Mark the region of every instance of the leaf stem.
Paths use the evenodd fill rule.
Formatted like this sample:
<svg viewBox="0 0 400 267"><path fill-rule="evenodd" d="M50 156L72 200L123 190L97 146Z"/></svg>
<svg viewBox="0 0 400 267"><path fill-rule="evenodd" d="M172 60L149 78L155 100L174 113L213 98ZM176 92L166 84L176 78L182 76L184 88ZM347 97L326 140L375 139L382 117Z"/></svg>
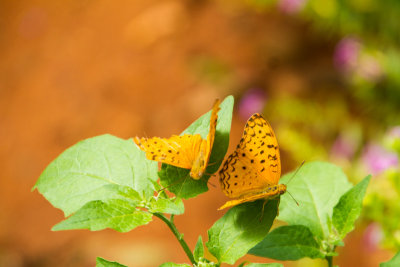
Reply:
<svg viewBox="0 0 400 267"><path fill-rule="evenodd" d="M175 236L178 240L182 247L192 264L193 265L197 264L192 253L190 249L187 244L183 238L183 234L179 233L174 223L173 222L173 216L171 216L171 219L169 219L162 214L158 213L153 213L153 215L159 218L166 223Z"/></svg>
<svg viewBox="0 0 400 267"><path fill-rule="evenodd" d="M326 260L328 261L328 267L333 267L333 256L326 256Z"/></svg>
<svg viewBox="0 0 400 267"><path fill-rule="evenodd" d="M335 254L336 245L331 245L333 246L330 246L329 252L331 253L330 256L326 255L325 258L326 259L328 263L328 267L333 267L333 255L331 254Z"/></svg>

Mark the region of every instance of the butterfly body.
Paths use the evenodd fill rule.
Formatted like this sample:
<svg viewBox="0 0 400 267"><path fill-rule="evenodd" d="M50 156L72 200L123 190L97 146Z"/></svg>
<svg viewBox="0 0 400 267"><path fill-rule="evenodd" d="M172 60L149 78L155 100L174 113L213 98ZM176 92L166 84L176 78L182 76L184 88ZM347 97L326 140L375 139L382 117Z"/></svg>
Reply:
<svg viewBox="0 0 400 267"><path fill-rule="evenodd" d="M190 173L190 175L193 179L197 180L201 178L201 177L204 173L207 166L206 158L205 156L207 153L206 149L204 148L206 144L206 142L202 142L202 143L200 146L200 151L198 152L196 157L194 158L192 166Z"/></svg>
<svg viewBox="0 0 400 267"><path fill-rule="evenodd" d="M246 124L244 132L239 144L235 150L225 161L222 168L219 173L221 187L223 191L228 197L237 199L229 201L219 209L221 209L237 205L241 203L253 201L260 199L270 199L275 198L286 192L286 185L278 184L281 173L281 167L279 149L275 134L269 124L260 114L256 113L251 116Z"/></svg>
<svg viewBox="0 0 400 267"><path fill-rule="evenodd" d="M210 121L210 128L206 139L203 139L200 134L186 134L178 136L174 135L169 138L162 138L158 137L148 138L142 138L134 137L133 139L140 149L146 152L146 157L151 160L157 161L175 166L181 168L190 169L190 176L196 180L200 179L205 172L210 157L215 135L217 121L220 101L217 99L214 104L211 114Z"/></svg>

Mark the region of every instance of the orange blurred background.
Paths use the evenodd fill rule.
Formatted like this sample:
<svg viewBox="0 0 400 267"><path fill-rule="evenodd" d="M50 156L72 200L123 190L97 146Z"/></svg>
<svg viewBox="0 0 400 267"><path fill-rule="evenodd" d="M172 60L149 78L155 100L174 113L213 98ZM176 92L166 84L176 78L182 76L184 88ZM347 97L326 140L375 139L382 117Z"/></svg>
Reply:
<svg viewBox="0 0 400 267"><path fill-rule="evenodd" d="M260 14L249 9L239 1L232 1L228 4L221 1L172 0L160 1L54 1L4 1L0 2L0 220L0 266L94 266L96 255L131 266L156 266L167 261L188 262L183 251L168 228L155 217L152 223L124 234L109 230L97 232L81 231L50 232L51 227L64 218L62 212L54 208L36 191L32 193L31 189L44 168L63 151L80 140L106 133L125 138L140 135L167 137L180 132L201 115L209 110L215 98L223 98L228 95L240 96L243 91L255 86L268 88L270 95L301 94L322 74L328 75L328 79L336 79L330 57L333 46L329 41L312 39L307 25L274 11ZM196 198L185 201L186 214L176 217L177 228L184 234L189 246L193 249L199 234L207 241L207 230L223 213L216 210L226 199L217 186ZM244 122L234 111L230 151L241 136ZM343 253L343 266L351 263L352 254ZM285 153L283 148L283 164L284 172L294 167L285 162ZM387 258L387 254L368 261L375 263ZM265 259L247 256L252 261L265 263ZM293 61L292 54L300 54L304 57ZM358 242L353 240L356 255L363 255L356 249ZM209 65L219 75L208 73ZM215 176L209 181L218 186ZM317 263L305 260L310 266Z"/></svg>

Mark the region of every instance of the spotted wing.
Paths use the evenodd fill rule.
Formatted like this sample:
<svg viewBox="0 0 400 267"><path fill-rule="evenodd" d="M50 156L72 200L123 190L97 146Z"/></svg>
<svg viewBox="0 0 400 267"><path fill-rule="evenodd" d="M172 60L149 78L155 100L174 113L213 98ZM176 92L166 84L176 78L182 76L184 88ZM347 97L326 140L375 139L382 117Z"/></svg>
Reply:
<svg viewBox="0 0 400 267"><path fill-rule="evenodd" d="M278 183L281 172L281 167L278 143L274 133L270 125L261 115L256 113L250 117L246 124L243 135L235 151L226 159L220 172L220 183L223 191L229 198L239 198L250 193L255 193L260 192L264 189Z"/></svg>
<svg viewBox="0 0 400 267"><path fill-rule="evenodd" d="M157 161L179 167L189 169L193 168L192 167L195 156L198 154L202 141L202 137L198 134L194 135L187 134L180 136L173 135L171 138L162 138L158 137L148 138L142 138L134 137L134 142L138 145L140 149L146 152L146 157L151 160Z"/></svg>
<svg viewBox="0 0 400 267"><path fill-rule="evenodd" d="M260 199L264 199L264 200L273 198L280 194L278 190L272 190L268 192L262 192L248 196L245 196L241 198L228 201L222 206L217 210L221 210L226 208L231 207L238 205L242 203L254 201Z"/></svg>
<svg viewBox="0 0 400 267"><path fill-rule="evenodd" d="M215 137L216 128L218 117L218 112L220 109L219 104L220 106L220 101L221 100L217 99L214 104L213 106L211 115L210 120L210 127L209 132L207 136L206 145L206 150L205 157L206 157L204 162L205 162L207 165L211 154L211 153Z"/></svg>

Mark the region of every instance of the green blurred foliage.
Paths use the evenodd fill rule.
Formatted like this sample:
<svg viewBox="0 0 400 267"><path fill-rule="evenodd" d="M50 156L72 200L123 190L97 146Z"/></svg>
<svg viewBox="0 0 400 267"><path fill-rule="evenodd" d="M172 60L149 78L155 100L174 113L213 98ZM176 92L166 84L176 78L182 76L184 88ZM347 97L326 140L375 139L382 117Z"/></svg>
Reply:
<svg viewBox="0 0 400 267"><path fill-rule="evenodd" d="M311 82L301 91L276 92L275 88L261 88L269 94L262 111L274 127L282 150L283 167L289 169L305 160L329 160L341 165L354 184L360 181L353 177L362 177L370 173L373 175L364 204L366 208L363 213L363 225L376 225L375 230L381 233L375 233L381 240L380 244L387 248L400 249L400 176L399 160L400 154L400 130L396 126L400 125L400 30L398 21L400 17L400 2L396 0L381 1L371 0L352 0L348 1L336 0L248 0L243 2L255 12L268 14L283 13L290 20L294 20L301 24L310 26L312 38L330 42L332 46L330 57L339 77L333 85L328 79L320 83ZM365 239L369 242L369 227L365 228ZM244 93L241 102L247 101ZM296 66L296 60L292 60L292 65Z"/></svg>

